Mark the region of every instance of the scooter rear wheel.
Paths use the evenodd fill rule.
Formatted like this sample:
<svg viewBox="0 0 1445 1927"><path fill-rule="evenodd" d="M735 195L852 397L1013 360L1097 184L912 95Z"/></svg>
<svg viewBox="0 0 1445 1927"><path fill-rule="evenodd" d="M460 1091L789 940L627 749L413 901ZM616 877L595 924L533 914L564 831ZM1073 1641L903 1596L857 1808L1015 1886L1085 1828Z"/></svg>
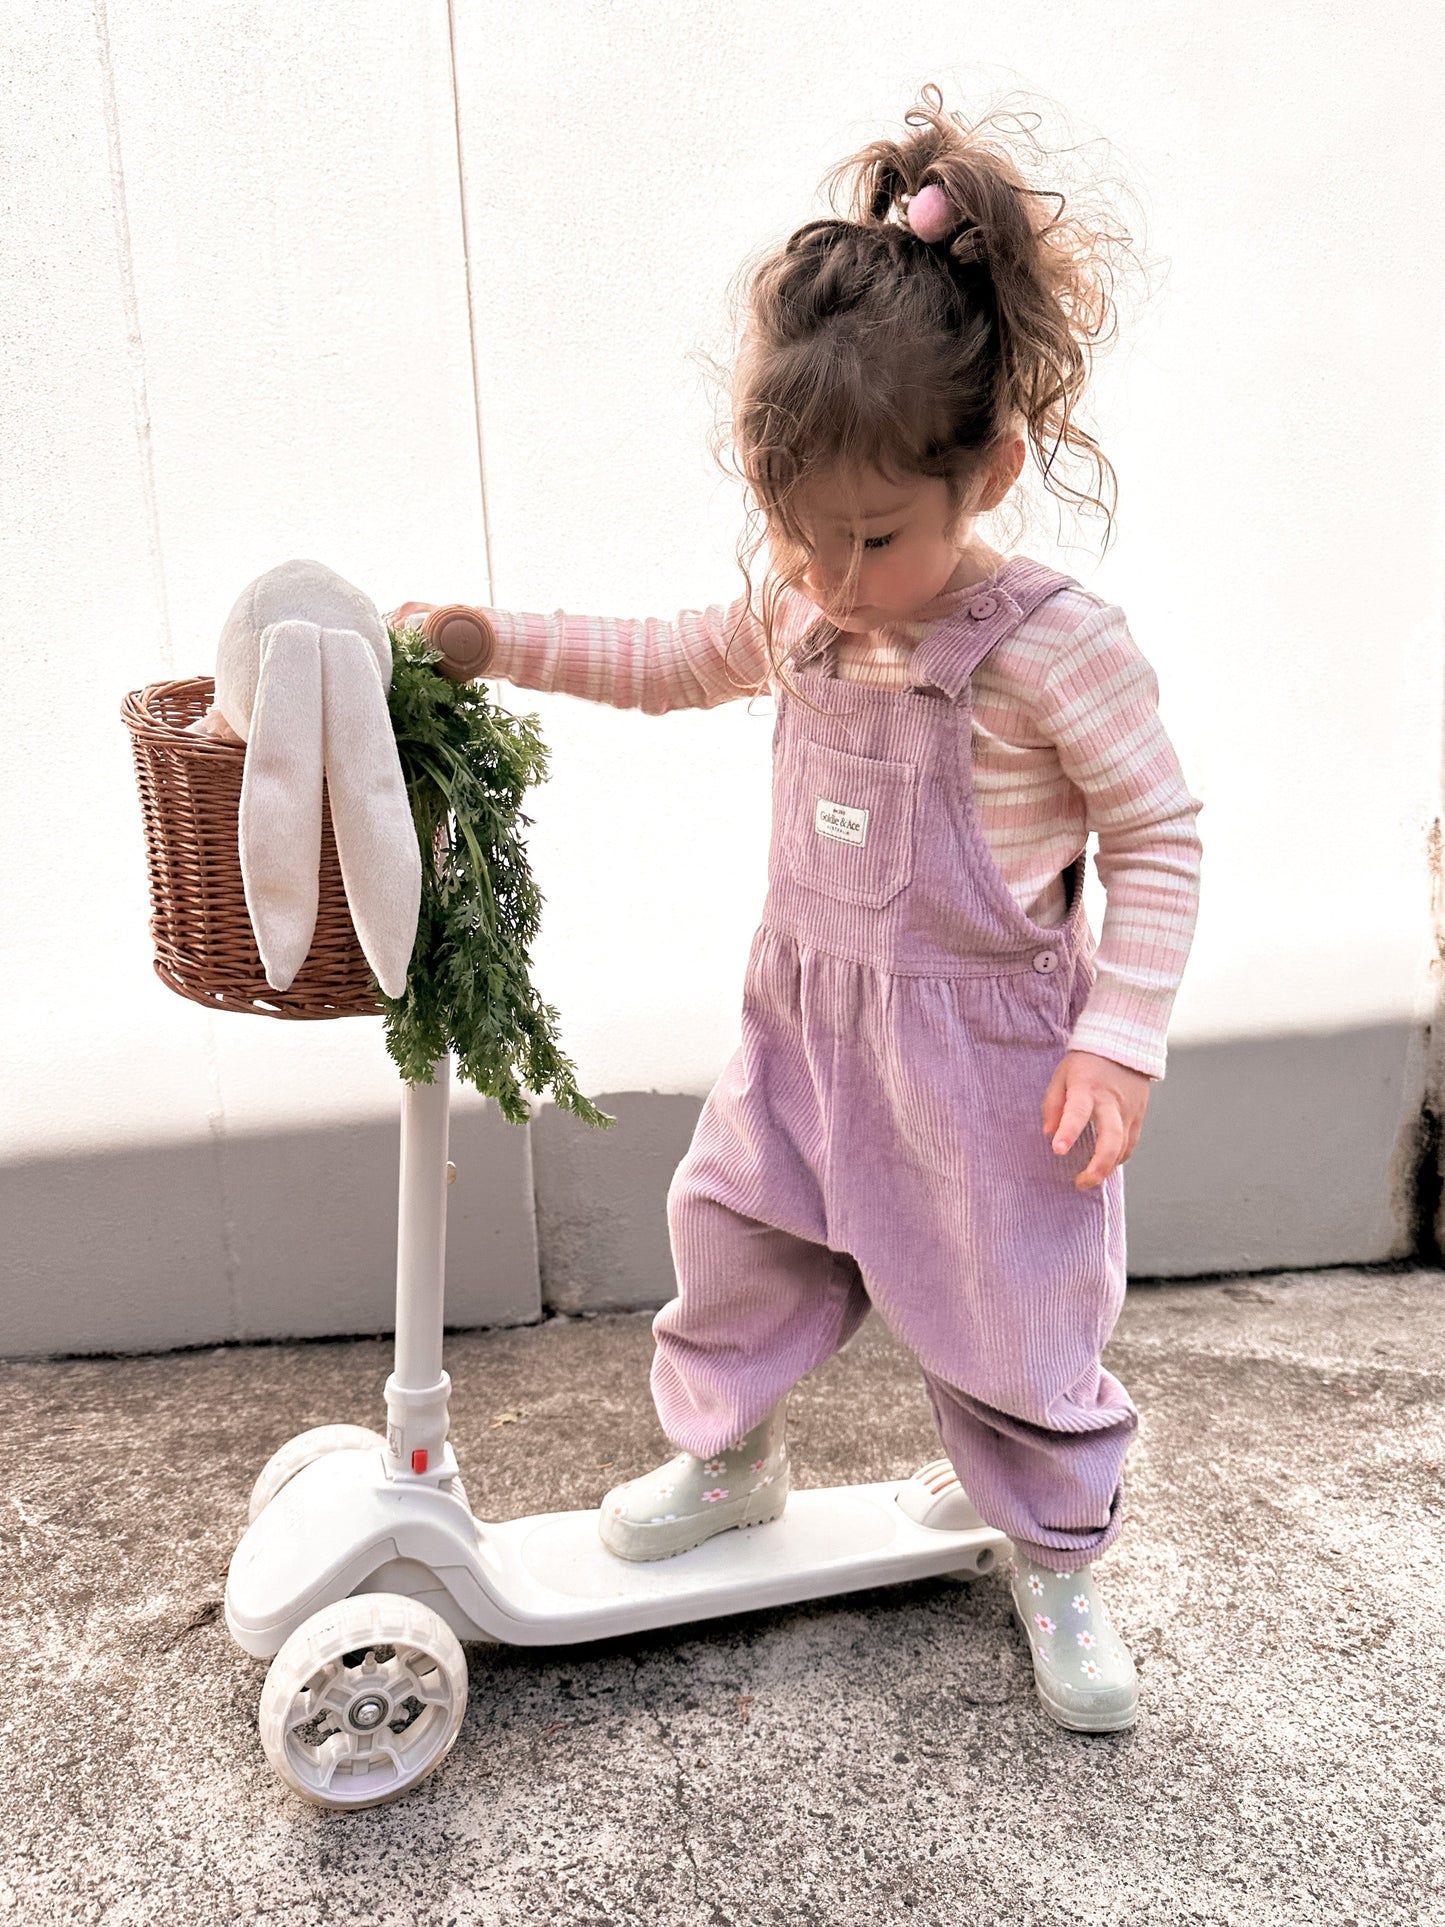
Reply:
<svg viewBox="0 0 1445 1927"><path fill-rule="evenodd" d="M253 1523L286 1483L307 1465L328 1453L339 1450L384 1448L386 1441L380 1434L366 1427L350 1424L332 1424L313 1428L287 1441L269 1459L255 1481L248 1505L248 1523Z"/></svg>
<svg viewBox="0 0 1445 1927"><path fill-rule="evenodd" d="M272 1661L260 1698L259 1729L265 1755L281 1780L306 1801L319 1807L351 1810L395 1800L439 1766L457 1737L468 1702L466 1659L456 1635L430 1607L399 1594L375 1593L349 1596L308 1619L289 1636Z"/></svg>

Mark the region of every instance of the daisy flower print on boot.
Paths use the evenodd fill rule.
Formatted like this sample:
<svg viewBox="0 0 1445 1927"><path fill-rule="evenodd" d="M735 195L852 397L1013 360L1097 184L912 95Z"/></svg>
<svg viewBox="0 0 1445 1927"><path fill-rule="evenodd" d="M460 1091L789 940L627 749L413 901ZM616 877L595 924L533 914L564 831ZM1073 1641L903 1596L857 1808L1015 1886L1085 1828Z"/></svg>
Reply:
<svg viewBox="0 0 1445 1927"><path fill-rule="evenodd" d="M791 1485L781 1403L751 1430L705 1458L682 1450L654 1471L621 1484L605 1495L598 1513L598 1530L604 1545L617 1556L632 1560L650 1560L678 1555L727 1530L769 1523L782 1515Z"/></svg>
<svg viewBox="0 0 1445 1927"><path fill-rule="evenodd" d="M1112 1623L1090 1566L1063 1573L1038 1565L1015 1547L1011 1591L1015 1611L1028 1637L1038 1697L1055 1722L1077 1732L1113 1732L1131 1727L1137 1719L1137 1678L1132 1658L1119 1631Z"/></svg>

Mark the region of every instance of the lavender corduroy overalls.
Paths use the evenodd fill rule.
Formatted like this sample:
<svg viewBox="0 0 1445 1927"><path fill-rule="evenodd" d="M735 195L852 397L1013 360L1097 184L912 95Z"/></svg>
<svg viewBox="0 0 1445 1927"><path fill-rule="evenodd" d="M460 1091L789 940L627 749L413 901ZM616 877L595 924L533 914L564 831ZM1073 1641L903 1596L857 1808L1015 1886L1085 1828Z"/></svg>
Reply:
<svg viewBox="0 0 1445 1927"><path fill-rule="evenodd" d="M1126 1289L1122 1166L1087 1192L1072 1183L1093 1152L1093 1124L1060 1156L1042 1133L1041 1101L1093 981L1094 940L1083 911L1084 853L1068 871L1070 911L1060 926L1036 925L1017 903L983 840L974 809L971 766L972 672L988 651L1070 577L1019 556L915 649L906 688L872 688L830 674L833 628L820 622L794 654L794 675L817 711L778 688L767 898L747 959L740 1044L709 1094L667 1197L678 1295L655 1315L652 1390L662 1428L673 1444L707 1457L752 1428L789 1388L846 1343L872 1306L919 1361L944 1448L980 1514L1039 1563L1067 1571L1098 1556L1122 1525L1122 1464L1138 1419L1127 1392L1099 1361Z"/></svg>

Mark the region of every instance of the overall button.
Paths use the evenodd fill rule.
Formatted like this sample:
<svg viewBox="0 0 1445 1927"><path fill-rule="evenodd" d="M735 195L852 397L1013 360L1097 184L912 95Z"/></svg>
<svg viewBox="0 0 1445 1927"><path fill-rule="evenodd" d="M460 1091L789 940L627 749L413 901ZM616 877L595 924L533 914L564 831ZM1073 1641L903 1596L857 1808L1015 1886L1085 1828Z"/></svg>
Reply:
<svg viewBox="0 0 1445 1927"><path fill-rule="evenodd" d="M1059 954L1055 951L1046 949L1035 954L1032 960L1033 968L1040 973L1047 973L1053 971L1059 963Z"/></svg>
<svg viewBox="0 0 1445 1927"><path fill-rule="evenodd" d="M998 607L997 598L991 593L985 593L974 598L967 606L969 616L979 620L984 620L995 614Z"/></svg>

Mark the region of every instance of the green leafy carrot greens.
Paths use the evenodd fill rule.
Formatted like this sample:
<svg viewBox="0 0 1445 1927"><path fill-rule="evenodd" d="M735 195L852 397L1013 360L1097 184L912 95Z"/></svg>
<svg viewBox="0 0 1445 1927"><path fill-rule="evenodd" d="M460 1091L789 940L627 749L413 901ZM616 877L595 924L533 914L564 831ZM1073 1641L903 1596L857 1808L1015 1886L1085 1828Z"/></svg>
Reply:
<svg viewBox="0 0 1445 1927"><path fill-rule="evenodd" d="M489 701L484 683L454 684L435 666L441 658L416 630L388 630L394 660L388 706L423 859L418 929L403 997L391 999L377 985L388 1051L409 1083L432 1083L434 1062L452 1051L458 1076L494 1100L509 1123L528 1122L527 1092L549 1092L557 1104L591 1125L607 1126L617 1121L577 1091L574 1064L559 1048L556 1009L541 999L531 981L531 948L539 929L542 898L530 870L522 829L532 821L520 808L527 787L546 779L549 757L536 715L517 717Z"/></svg>

